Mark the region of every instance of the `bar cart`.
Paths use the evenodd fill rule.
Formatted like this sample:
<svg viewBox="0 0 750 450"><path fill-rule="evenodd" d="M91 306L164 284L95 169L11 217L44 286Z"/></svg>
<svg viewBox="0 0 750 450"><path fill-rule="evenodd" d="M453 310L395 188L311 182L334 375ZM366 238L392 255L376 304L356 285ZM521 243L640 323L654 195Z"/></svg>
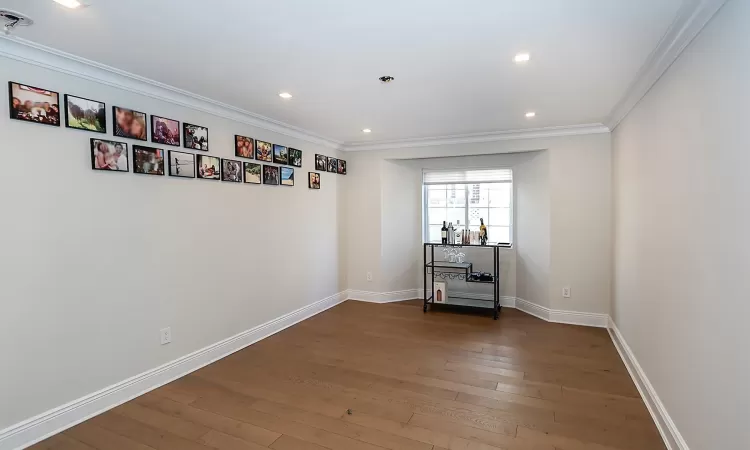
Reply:
<svg viewBox="0 0 750 450"><path fill-rule="evenodd" d="M499 303L499 294L500 290L499 279L499 248L510 248L510 244L479 245L469 244L457 244L425 243L423 248L424 264L424 276L423 280L424 303L423 310L426 314L429 304L431 308L441 305L448 305L454 307L489 309L493 310L493 316L496 321L502 308ZM482 249L492 252L493 265L491 273L491 280L474 276L473 262L435 261L435 251L436 247L440 250L448 248L461 248L466 247ZM459 280L471 283L493 284L493 299L481 299L451 294L446 302L436 304L434 288L436 277L445 280ZM428 292L428 281L430 281L430 288Z"/></svg>

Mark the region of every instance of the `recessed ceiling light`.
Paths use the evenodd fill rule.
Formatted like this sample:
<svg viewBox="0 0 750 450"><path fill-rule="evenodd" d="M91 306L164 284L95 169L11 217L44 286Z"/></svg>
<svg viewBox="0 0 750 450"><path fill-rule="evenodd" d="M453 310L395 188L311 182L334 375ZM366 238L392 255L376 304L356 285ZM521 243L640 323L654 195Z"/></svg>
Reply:
<svg viewBox="0 0 750 450"><path fill-rule="evenodd" d="M534 112L528 112L524 115L528 118L532 118L536 116L536 113Z"/></svg>
<svg viewBox="0 0 750 450"><path fill-rule="evenodd" d="M288 99L292 98L292 95L290 93L286 92L283 92L279 94L280 97L284 99Z"/></svg>
<svg viewBox="0 0 750 450"><path fill-rule="evenodd" d="M372 131L371 129L367 128L366 128L362 130L365 133L371 133Z"/></svg>
<svg viewBox="0 0 750 450"><path fill-rule="evenodd" d="M519 54L515 55L514 60L517 64L528 62L530 59L530 54L528 53L517 53Z"/></svg>
<svg viewBox="0 0 750 450"><path fill-rule="evenodd" d="M66 7L71 9L75 9L80 7L85 6L85 4L77 0L52 0L59 4Z"/></svg>

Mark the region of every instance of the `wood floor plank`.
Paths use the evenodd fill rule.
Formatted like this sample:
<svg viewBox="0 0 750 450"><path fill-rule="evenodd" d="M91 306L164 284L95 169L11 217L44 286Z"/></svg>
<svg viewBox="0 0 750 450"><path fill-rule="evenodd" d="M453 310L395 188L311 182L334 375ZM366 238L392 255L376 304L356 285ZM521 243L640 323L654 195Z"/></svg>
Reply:
<svg viewBox="0 0 750 450"><path fill-rule="evenodd" d="M274 431L335 450L383 450L379 447L297 422L285 420L275 416L252 409L251 404L246 404L228 399L212 399L202 398L193 403L196 407L210 411Z"/></svg>
<svg viewBox="0 0 750 450"><path fill-rule="evenodd" d="M92 420L90 420L65 431L64 434L99 450L152 450L155 448L140 443L125 437L94 424Z"/></svg>
<svg viewBox="0 0 750 450"><path fill-rule="evenodd" d="M211 430L200 438L199 442L213 448L221 450L267 450L267 447L256 444L215 430Z"/></svg>
<svg viewBox="0 0 750 450"><path fill-rule="evenodd" d="M95 450L95 448L70 437L64 434L58 434L40 443L28 447L27 450Z"/></svg>
<svg viewBox="0 0 750 450"><path fill-rule="evenodd" d="M327 448L309 442L294 438L290 436L282 435L278 440L271 444L269 448L276 450L327 450Z"/></svg>
<svg viewBox="0 0 750 450"><path fill-rule="evenodd" d="M328 417L265 401L259 401L252 404L253 409L274 415L283 419L295 421L337 434L389 449L398 450L431 450L431 446L420 442L389 433L380 432L338 419L333 419Z"/></svg>
<svg viewBox="0 0 750 450"><path fill-rule="evenodd" d="M374 304L347 301L225 358L31 447L37 450L341 450L664 450L665 446L606 330L549 323L513 309L504 309L498 322L484 317L435 311L423 314L420 301L395 304Z"/></svg>
<svg viewBox="0 0 750 450"><path fill-rule="evenodd" d="M433 430L410 424L404 424L364 414L345 415L344 420L374 429L402 436L438 447L450 450L496 450L500 448L479 442L473 441L459 437L440 431Z"/></svg>
<svg viewBox="0 0 750 450"><path fill-rule="evenodd" d="M115 412L99 416L92 419L93 423L112 432L132 440L160 450L205 450L210 448L193 440L187 439L171 433L168 431L152 427L146 424Z"/></svg>
<svg viewBox="0 0 750 450"><path fill-rule="evenodd" d="M268 446L279 438L282 434L247 423L239 421L177 402L166 397L159 397L157 392L149 396L136 399L136 401L148 407L167 414L182 418L196 424L231 435L251 443L255 443L264 446Z"/></svg>

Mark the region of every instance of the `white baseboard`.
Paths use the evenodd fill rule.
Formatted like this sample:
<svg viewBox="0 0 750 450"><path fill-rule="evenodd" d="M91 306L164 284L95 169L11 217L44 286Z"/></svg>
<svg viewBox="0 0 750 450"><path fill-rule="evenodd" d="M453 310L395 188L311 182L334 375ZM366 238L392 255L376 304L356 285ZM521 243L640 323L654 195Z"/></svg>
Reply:
<svg viewBox="0 0 750 450"><path fill-rule="evenodd" d="M346 300L347 296L346 292L341 292L199 350L170 362L48 411L0 431L0 450L20 449L38 442L110 409L201 368L310 317L328 309Z"/></svg>
<svg viewBox="0 0 750 450"><path fill-rule="evenodd" d="M481 300L493 300L493 295L485 293L466 292L454 291L449 291L453 294L465 298ZM515 302L516 298L511 296L500 296L499 302L500 306L512 308L515 308ZM423 289L418 289L419 298L421 299L424 298L423 293ZM428 290L428 296L431 295L431 291Z"/></svg>
<svg viewBox="0 0 750 450"><path fill-rule="evenodd" d="M520 298L515 299L516 308L534 316L549 322L559 323L592 327L607 328L609 319L608 314L592 313L551 309L536 304Z"/></svg>
<svg viewBox="0 0 750 450"><path fill-rule="evenodd" d="M608 326L608 315L604 314L559 310L555 310L544 307L520 298L508 296L500 296L500 305L504 307L516 308L534 316L549 322L604 328ZM375 303L386 303L423 298L423 289L411 289L399 291L378 293L369 291L347 290L347 299ZM462 297L473 298L479 300L492 300L492 294L480 293L454 292Z"/></svg>
<svg viewBox="0 0 750 450"><path fill-rule="evenodd" d="M608 331L615 346L651 415L668 450L689 450L688 446L667 411L632 351L624 339L614 322L609 317L608 322Z"/></svg>
<svg viewBox="0 0 750 450"><path fill-rule="evenodd" d="M346 290L347 299L375 303L389 303L422 298L420 289L410 289L406 290L380 293L378 292L355 290Z"/></svg>

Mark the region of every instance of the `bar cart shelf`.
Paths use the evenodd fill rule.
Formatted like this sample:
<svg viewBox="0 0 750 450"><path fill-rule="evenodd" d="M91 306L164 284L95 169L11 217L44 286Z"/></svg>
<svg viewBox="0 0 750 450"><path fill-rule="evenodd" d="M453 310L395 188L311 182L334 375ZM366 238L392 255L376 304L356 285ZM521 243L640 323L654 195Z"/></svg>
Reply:
<svg viewBox="0 0 750 450"><path fill-rule="evenodd" d="M423 248L424 264L424 301L423 312L427 312L428 308L447 306L489 310L493 310L493 317L496 321L502 308L499 303L499 248L509 248L510 244L481 245L459 244L425 243ZM463 262L435 261L435 247L439 249L470 247L491 251L493 256L492 281L472 279L473 263L469 262ZM466 297L450 294L446 303L435 303L434 294L434 284L436 279L455 280L471 283L489 284L493 285L493 299L481 299ZM427 287L428 280L431 280L429 292Z"/></svg>

